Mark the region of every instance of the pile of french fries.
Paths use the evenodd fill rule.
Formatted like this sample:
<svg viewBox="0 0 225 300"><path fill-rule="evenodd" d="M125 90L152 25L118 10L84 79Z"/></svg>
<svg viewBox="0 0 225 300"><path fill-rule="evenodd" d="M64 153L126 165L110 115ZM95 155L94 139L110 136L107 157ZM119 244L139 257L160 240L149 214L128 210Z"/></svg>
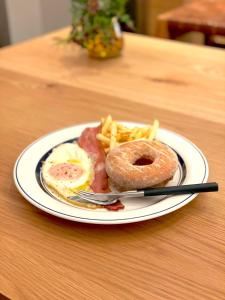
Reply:
<svg viewBox="0 0 225 300"><path fill-rule="evenodd" d="M116 147L123 143L139 139L152 140L155 138L157 130L159 126L159 122L158 120L154 120L153 124L142 127L139 127L129 128L123 125L112 119L111 115L109 115L105 118L101 118L101 133L97 134L97 138L101 143L106 153Z"/></svg>

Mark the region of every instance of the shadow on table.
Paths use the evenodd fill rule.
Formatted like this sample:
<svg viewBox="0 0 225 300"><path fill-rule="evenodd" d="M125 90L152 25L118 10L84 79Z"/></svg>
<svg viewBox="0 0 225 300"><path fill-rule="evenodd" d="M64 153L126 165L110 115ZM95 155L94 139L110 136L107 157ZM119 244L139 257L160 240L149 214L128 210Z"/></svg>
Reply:
<svg viewBox="0 0 225 300"><path fill-rule="evenodd" d="M172 231L179 230L180 225L185 226L184 223L188 221L192 216L192 211L197 212L200 200L199 201L195 200L179 210L178 210L167 215L146 221L126 224L112 225L86 224L62 219L48 214L32 206L27 221L39 229L45 231L46 233L72 240L76 237L77 238L85 239L89 242L96 241L100 243L103 241L107 244L129 240L129 241L136 240L145 240L145 238L149 238L149 235L154 238L163 235L171 234ZM28 202L27 205L31 206Z"/></svg>
<svg viewBox="0 0 225 300"><path fill-rule="evenodd" d="M80 55L69 53L60 58L60 62L63 66L65 70L69 71L70 76L73 72L77 76L77 72L79 69L79 76L98 76L101 74L101 70L106 70L106 71L117 68L118 66L121 71L124 69L126 72L129 67L129 64L125 63L124 60L120 59L122 56L118 58L106 59L95 59L88 57L87 53L84 51L82 51L78 54Z"/></svg>

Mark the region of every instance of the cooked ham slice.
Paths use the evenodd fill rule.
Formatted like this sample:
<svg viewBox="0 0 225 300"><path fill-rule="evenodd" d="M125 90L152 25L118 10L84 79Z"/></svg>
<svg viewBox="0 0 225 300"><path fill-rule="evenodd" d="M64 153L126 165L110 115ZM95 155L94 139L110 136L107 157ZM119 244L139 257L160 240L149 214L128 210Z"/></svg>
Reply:
<svg viewBox="0 0 225 300"><path fill-rule="evenodd" d="M79 146L85 150L92 159L94 164L94 170L95 174L94 179L91 185L91 189L95 192L102 193L108 192L109 191L108 184L108 178L107 174L105 170L105 155L104 151L101 146L100 142L97 140L96 135L100 131L100 127L95 127L97 128L86 128L83 132L78 141Z"/></svg>
<svg viewBox="0 0 225 300"><path fill-rule="evenodd" d="M100 193L104 193L109 192L108 177L105 168L105 153L99 141L97 140L96 135L100 132L101 128L99 125L98 127L92 128L86 128L82 133L78 141L79 146L85 150L92 159L93 160L94 168L94 178L91 185L91 189L95 192ZM124 208L123 204L119 201L118 200L115 204L108 206L104 207L110 210L118 210Z"/></svg>

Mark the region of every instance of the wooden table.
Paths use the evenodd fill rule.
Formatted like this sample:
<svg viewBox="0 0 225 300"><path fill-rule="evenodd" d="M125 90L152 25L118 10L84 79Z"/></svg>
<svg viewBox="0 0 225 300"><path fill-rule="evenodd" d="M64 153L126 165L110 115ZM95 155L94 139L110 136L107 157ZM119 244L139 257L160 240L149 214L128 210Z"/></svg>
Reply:
<svg viewBox="0 0 225 300"><path fill-rule="evenodd" d="M125 51L121 58L104 61L97 61L89 59L86 54L75 46L60 47L54 43L53 36L65 36L67 30L63 30L0 51L0 97L1 143L0 152L1 166L0 170L1 186L0 198L1 230L0 293L12 299L149 299L160 300L164 299L221 300L225 298L224 276L225 272L225 241L224 168L225 124L225 52L218 50L127 34ZM210 180L219 182L221 191L217 193L200 195L191 203L179 210L160 218L138 223L116 226L98 226L66 221L42 212L23 199L15 188L12 177L12 170L15 160L24 147L40 136L52 130L82 122L96 120L110 112L115 118L147 122L156 117L160 120L161 126L175 131L190 139L200 147L208 159L210 168Z"/></svg>

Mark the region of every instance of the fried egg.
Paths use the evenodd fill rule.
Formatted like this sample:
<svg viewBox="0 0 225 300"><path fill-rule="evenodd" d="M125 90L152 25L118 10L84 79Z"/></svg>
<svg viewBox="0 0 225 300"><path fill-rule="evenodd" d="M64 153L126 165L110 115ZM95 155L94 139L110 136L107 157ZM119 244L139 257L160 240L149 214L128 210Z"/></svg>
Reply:
<svg viewBox="0 0 225 300"><path fill-rule="evenodd" d="M64 143L54 148L52 152L45 161L42 166L42 177L46 185L56 191L57 193L65 198L75 195L77 191L82 190L88 190L92 180L93 176L93 171L92 162L90 158L85 151L81 148L75 143Z"/></svg>

